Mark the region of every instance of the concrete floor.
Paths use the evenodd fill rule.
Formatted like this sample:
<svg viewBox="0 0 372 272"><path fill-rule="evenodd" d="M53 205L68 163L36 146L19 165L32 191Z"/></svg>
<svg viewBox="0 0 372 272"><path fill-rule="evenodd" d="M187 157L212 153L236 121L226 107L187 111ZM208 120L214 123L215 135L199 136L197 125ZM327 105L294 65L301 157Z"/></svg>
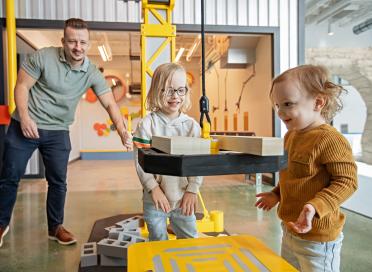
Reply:
<svg viewBox="0 0 372 272"><path fill-rule="evenodd" d="M22 181L19 190L18 197L9 232L0 251L0 271L4 272L19 271L77 271L80 255L81 244L87 241L94 222L98 219L124 213L140 213L142 208L141 195L141 188L131 161L77 161L69 165L68 194L65 211L65 226L77 236L78 240L77 245L65 247L47 239L47 230L45 208L46 192L46 183L42 180L28 180ZM243 175L210 177L206 178L201 191L208 210L223 210L225 217L225 229L232 234L247 234L255 236L279 254L281 234L280 224L275 211L266 213L259 211L254 207L256 187L244 182ZM346 210L347 220L344 230L345 237L342 254L342 271L372 271L372 219L361 216ZM262 191L271 190L270 186L263 185Z"/></svg>

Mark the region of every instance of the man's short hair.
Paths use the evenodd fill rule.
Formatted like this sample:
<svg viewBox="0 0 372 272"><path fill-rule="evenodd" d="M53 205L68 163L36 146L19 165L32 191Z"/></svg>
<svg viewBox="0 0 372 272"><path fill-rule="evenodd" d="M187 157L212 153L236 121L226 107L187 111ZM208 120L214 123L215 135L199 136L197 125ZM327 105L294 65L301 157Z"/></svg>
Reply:
<svg viewBox="0 0 372 272"><path fill-rule="evenodd" d="M68 27L76 29L88 29L88 27L87 23L83 20L79 18L70 18L65 21L64 28L64 35L67 27Z"/></svg>

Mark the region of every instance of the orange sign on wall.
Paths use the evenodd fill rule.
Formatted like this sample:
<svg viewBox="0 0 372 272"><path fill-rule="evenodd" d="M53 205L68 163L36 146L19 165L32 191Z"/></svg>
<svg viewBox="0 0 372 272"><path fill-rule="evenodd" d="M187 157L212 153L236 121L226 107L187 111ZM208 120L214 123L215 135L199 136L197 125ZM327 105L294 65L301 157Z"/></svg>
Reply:
<svg viewBox="0 0 372 272"><path fill-rule="evenodd" d="M11 117L9 113L9 110L7 105L0 105L0 125L9 125Z"/></svg>

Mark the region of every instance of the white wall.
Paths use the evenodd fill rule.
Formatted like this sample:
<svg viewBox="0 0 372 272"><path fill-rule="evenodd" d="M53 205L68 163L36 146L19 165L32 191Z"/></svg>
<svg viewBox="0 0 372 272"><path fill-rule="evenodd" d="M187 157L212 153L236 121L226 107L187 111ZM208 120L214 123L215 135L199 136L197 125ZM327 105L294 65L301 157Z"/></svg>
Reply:
<svg viewBox="0 0 372 272"><path fill-rule="evenodd" d="M366 105L360 94L354 87L350 86L343 86L349 92L342 94L341 98L343 102L343 107L342 111L338 113L335 117L333 122L333 126L337 128L341 132L341 124L348 124L348 133L356 133L361 134L363 133L366 120L367 116L367 110Z"/></svg>
<svg viewBox="0 0 372 272"><path fill-rule="evenodd" d="M358 170L358 189L346 202L342 204L342 207L366 216L372 218L372 200L370 196L370 193L372 189L371 175L372 171L372 166L363 163L357 162Z"/></svg>

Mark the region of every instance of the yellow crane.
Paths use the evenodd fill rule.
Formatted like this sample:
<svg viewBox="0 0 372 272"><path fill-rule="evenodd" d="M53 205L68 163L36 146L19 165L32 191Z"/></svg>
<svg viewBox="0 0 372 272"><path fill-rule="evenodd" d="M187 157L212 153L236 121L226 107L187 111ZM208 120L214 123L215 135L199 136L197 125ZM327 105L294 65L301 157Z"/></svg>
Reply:
<svg viewBox="0 0 372 272"><path fill-rule="evenodd" d="M172 12L175 2L174 0L160 0L156 1L146 0L142 0L143 23L141 26L141 115L143 118L146 114L145 101L154 71L158 65L168 62L173 62L175 58L175 48L176 26L172 24ZM211 211L209 214L199 191L198 196L203 209L203 218L197 221L198 232L222 232L224 228L223 225L223 211ZM204 94L200 101L201 113L202 137L207 139L211 139L211 149L214 153L218 148L217 144L210 136L210 122L208 114L208 100ZM203 122L203 115L206 115L208 122Z"/></svg>

